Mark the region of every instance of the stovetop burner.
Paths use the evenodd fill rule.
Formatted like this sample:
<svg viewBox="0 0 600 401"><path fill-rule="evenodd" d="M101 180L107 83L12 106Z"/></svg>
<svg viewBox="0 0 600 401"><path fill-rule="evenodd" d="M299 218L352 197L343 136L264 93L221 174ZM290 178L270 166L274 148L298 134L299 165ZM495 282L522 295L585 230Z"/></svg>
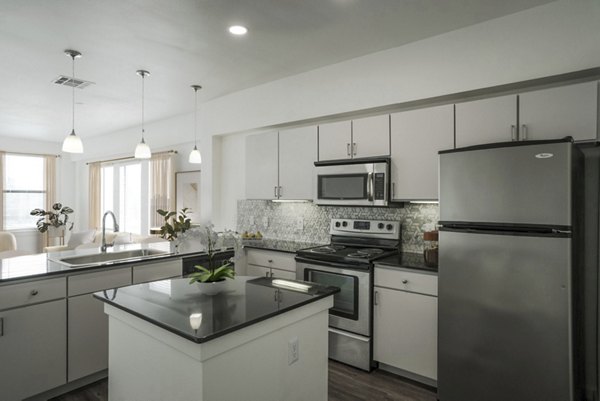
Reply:
<svg viewBox="0 0 600 401"><path fill-rule="evenodd" d="M310 248L310 252L316 253L327 254L331 254L337 252L337 251L345 249L345 246L339 245L327 245L329 246L324 246L311 249Z"/></svg>

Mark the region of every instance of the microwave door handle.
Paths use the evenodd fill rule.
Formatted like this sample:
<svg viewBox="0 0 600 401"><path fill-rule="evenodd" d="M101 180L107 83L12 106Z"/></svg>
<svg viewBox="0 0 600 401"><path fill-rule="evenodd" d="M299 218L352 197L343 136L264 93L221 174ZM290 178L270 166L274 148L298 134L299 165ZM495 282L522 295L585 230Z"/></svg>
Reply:
<svg viewBox="0 0 600 401"><path fill-rule="evenodd" d="M369 172L368 174L367 191L368 201L373 202L374 185L373 176L373 172Z"/></svg>

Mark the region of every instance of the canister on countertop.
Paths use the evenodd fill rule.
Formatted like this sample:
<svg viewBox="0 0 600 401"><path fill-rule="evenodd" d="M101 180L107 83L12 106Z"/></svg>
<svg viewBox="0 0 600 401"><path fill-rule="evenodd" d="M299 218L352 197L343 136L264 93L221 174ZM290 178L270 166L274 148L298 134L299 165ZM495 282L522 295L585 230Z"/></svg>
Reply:
<svg viewBox="0 0 600 401"><path fill-rule="evenodd" d="M425 242L424 255L424 261L426 266L433 267L438 267L438 251L439 247L438 242L438 230L424 232L423 238Z"/></svg>

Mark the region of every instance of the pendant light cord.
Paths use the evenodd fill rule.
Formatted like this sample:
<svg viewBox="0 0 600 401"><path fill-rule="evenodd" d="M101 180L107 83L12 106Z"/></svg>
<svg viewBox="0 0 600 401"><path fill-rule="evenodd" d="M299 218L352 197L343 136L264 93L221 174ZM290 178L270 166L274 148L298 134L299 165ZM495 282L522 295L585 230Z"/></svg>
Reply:
<svg viewBox="0 0 600 401"><path fill-rule="evenodd" d="M194 88L195 94L195 113L194 124L195 148L197 147L197 94L198 88Z"/></svg>
<svg viewBox="0 0 600 401"><path fill-rule="evenodd" d="M142 142L144 142L144 135L145 131L144 126L144 83L145 73L142 72L141 74L142 80Z"/></svg>
<svg viewBox="0 0 600 401"><path fill-rule="evenodd" d="M75 56L71 54L72 60L72 111L72 131L74 134L75 120L75 69Z"/></svg>

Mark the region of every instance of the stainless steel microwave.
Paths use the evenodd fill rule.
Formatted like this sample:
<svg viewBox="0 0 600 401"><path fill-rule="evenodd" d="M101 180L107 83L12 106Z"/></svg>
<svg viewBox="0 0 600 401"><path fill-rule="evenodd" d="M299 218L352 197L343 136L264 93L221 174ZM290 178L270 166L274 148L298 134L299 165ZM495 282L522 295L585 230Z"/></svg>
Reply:
<svg viewBox="0 0 600 401"><path fill-rule="evenodd" d="M389 178L390 163L389 158L379 158L377 159L356 159L347 161L315 162L315 178L314 203L320 205L370 206L388 206Z"/></svg>

